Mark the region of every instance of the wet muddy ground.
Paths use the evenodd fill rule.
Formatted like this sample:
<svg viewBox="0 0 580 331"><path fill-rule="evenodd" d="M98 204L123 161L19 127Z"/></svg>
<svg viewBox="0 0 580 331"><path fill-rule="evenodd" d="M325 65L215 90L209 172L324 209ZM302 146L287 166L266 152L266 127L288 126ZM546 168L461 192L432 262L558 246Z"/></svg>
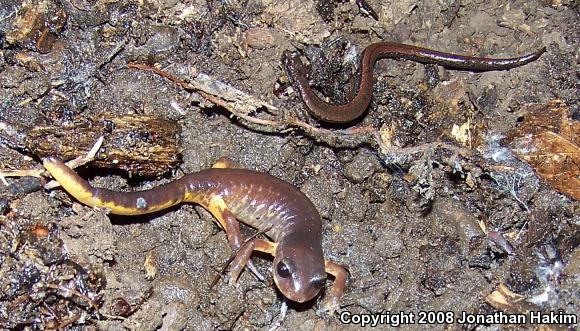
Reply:
<svg viewBox="0 0 580 331"><path fill-rule="evenodd" d="M378 21L362 13L354 2L289 1L111 1L57 0L21 1L3 0L0 7L0 169L36 168L44 153L70 151L78 157L88 151L67 127L76 126L106 137L100 156L115 151L133 151L144 142L160 146L170 141L174 149L147 149L144 154L163 165L152 174L125 167L84 166L77 170L94 185L122 191L146 189L208 167L223 155L252 169L270 173L301 188L319 209L324 221L323 245L326 257L348 266L351 275L339 310L355 313L450 311L457 317L462 313L521 313L532 310L578 313L580 255L578 250L580 206L567 192L558 192L513 154L504 138L521 124L530 105L545 105L556 99L573 122L579 119L578 81L579 37L577 1L368 1L380 16ZM267 328L277 319L282 299L268 276L265 284L246 271L234 287L223 281L210 285L231 253L224 233L215 224L210 214L197 206L185 205L147 217L120 217L80 205L62 190L41 190L39 181L7 178L2 190L0 229L0 327L11 329L95 329L170 330ZM363 118L353 123L360 131L319 123L308 116L301 102L287 86L280 60L283 50L300 50L311 63L311 81L332 100L345 101L354 54L360 54L366 45L381 40L403 42L461 54L495 57L522 56L546 45L548 51L536 62L509 71L478 73L456 71L404 61L382 60L377 64L373 102ZM244 115L274 121L297 119L312 126L277 128L234 117L227 108L150 71L127 67L129 62L150 65L189 81L204 74L276 108L257 107ZM337 316L317 316L323 298L304 304L292 304L281 329L346 329ZM179 125L161 144L156 125L136 129L116 139L114 120L124 116L150 116ZM503 283L518 299L500 303L491 296ZM494 329L501 325L452 324L452 329ZM254 258L257 268L270 275L271 260ZM51 136L34 134L39 127L52 127ZM411 325L405 329L445 328L441 325ZM141 158L127 158L123 162L147 163ZM547 325L547 329L566 329L566 325ZM534 328L538 325L521 325L517 328Z"/></svg>

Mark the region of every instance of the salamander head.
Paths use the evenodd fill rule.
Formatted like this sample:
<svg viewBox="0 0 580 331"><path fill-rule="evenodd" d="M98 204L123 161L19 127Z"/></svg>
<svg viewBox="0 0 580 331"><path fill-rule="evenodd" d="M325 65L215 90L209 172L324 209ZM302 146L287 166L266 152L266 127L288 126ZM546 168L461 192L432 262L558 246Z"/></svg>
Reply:
<svg viewBox="0 0 580 331"><path fill-rule="evenodd" d="M273 266L273 278L279 290L289 299L296 302L305 302L315 297L324 285L326 280L326 274L324 264L324 260L321 247L312 247L317 245L305 240L292 240L289 238L279 243L277 248Z"/></svg>

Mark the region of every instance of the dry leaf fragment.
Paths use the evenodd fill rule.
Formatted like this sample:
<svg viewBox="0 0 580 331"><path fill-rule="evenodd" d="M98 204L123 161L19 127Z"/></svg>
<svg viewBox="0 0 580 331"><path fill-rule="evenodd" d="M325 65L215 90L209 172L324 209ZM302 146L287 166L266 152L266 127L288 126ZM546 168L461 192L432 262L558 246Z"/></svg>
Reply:
<svg viewBox="0 0 580 331"><path fill-rule="evenodd" d="M517 157L529 163L540 177L545 180L558 191L580 201L580 122L569 118L569 108L560 100L553 100L545 104L532 106L526 110L523 123L509 133L507 139L510 147Z"/></svg>
<svg viewBox="0 0 580 331"><path fill-rule="evenodd" d="M156 258L155 254L151 250L147 255L144 262L144 267L146 275L146 280L154 280L157 274L156 259Z"/></svg>

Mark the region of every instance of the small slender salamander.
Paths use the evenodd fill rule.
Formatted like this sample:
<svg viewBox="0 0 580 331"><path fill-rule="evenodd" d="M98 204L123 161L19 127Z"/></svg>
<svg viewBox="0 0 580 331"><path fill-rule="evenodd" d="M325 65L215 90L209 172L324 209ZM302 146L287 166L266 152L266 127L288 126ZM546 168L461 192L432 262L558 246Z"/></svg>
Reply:
<svg viewBox="0 0 580 331"><path fill-rule="evenodd" d="M43 160L44 166L69 194L85 205L106 208L113 214L122 215L139 215L159 211L183 202L195 203L204 207L217 219L217 223L225 230L231 248L237 252L230 269L230 283L235 282L250 259L251 253L255 250L267 253L273 256L273 277L276 285L283 295L289 299L298 302L303 302L313 299L325 284L328 273L334 276L334 282L327 296L323 309L332 314L338 308L339 300L344 291L348 272L340 265L324 259L321 241L321 219L317 210L310 200L297 188L286 182L267 174L245 169L234 168L234 163L224 159L220 160L210 169L187 175L168 184L145 191L129 192L119 192L93 187L56 157L49 157ZM249 240L242 245L244 239L240 231L238 220L266 233L272 241L256 238Z"/></svg>
<svg viewBox="0 0 580 331"><path fill-rule="evenodd" d="M441 52L424 48L403 44L388 42L377 42L366 47L361 57L358 74L360 78L359 88L354 98L345 104L335 104L326 102L320 98L310 86L307 76L307 69L297 52L285 51L283 57L283 63L290 83L300 96L310 114L322 121L333 123L347 123L361 116L368 107L371 101L373 90L373 83L372 76L375 62L382 58L405 59L428 64L435 64L454 69L477 71L506 70L524 65L537 59L547 50L544 46L535 52L521 57L499 59L465 56Z"/></svg>

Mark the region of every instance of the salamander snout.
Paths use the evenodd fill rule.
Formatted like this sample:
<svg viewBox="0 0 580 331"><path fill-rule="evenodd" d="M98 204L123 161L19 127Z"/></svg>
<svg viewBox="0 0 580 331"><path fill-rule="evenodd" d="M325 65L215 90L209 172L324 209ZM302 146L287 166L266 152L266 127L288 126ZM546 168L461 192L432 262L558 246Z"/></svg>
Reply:
<svg viewBox="0 0 580 331"><path fill-rule="evenodd" d="M273 267L274 280L278 288L284 296L293 301L300 302L304 302L310 300L316 296L324 285L326 281L326 273L324 267L324 262L321 249L315 249L308 244L302 243L302 245L295 243L292 245L284 245L282 242L278 247Z"/></svg>

